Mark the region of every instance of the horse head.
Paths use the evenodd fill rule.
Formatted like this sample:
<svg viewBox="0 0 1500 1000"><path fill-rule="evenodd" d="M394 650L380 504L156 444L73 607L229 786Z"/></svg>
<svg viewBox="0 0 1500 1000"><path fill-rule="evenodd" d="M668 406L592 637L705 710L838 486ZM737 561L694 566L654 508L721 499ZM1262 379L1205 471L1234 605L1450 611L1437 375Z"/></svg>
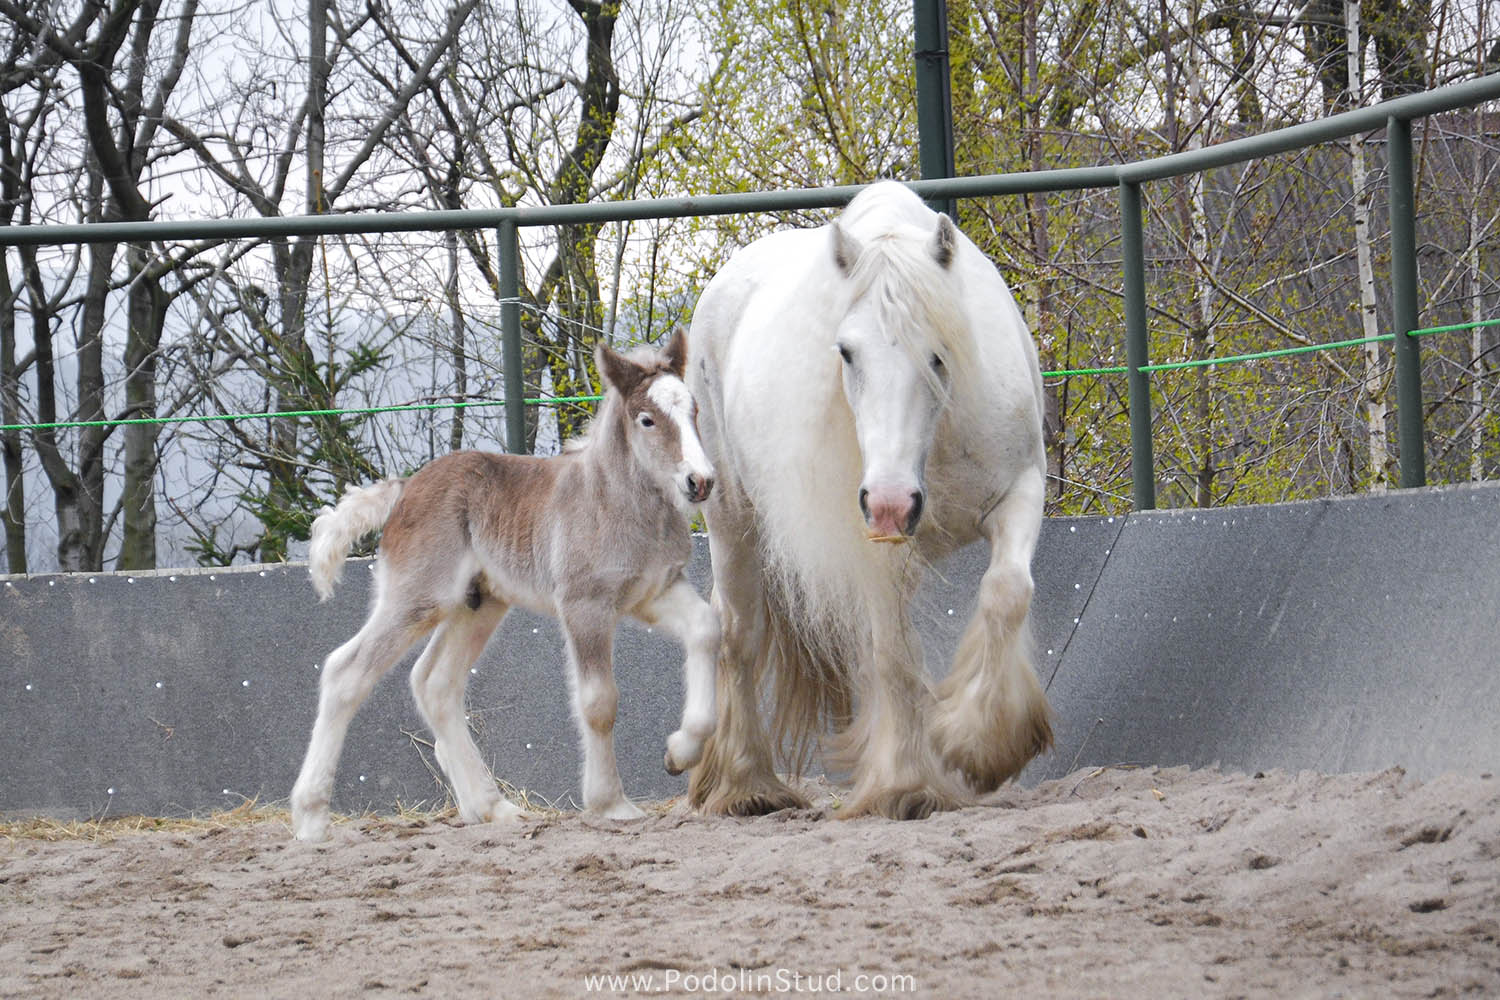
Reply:
<svg viewBox="0 0 1500 1000"><path fill-rule="evenodd" d="M959 306L959 289L952 267L958 244L958 232L946 216L939 216L934 230L904 224L861 242L837 221L832 224L832 257L842 279L849 284L849 307L837 329L834 346L840 358L844 393L852 414L864 468L857 499L872 540L902 541L916 532L926 502L925 467L940 417L951 396L954 377L969 363L969 330Z"/></svg>
<svg viewBox="0 0 1500 1000"><path fill-rule="evenodd" d="M701 444L696 425L697 404L684 381L687 347L685 334L679 328L661 353L622 355L601 342L596 349L596 364L607 390L618 394L619 406L616 418L634 461L653 482L660 483L684 512L708 499L714 483L715 471Z"/></svg>

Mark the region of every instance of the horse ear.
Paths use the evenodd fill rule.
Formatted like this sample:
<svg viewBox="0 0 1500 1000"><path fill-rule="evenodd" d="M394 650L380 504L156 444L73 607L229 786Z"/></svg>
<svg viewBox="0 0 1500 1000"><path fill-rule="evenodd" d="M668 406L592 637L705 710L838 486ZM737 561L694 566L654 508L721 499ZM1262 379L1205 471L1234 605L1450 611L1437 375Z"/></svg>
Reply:
<svg viewBox="0 0 1500 1000"><path fill-rule="evenodd" d="M663 355L668 365L670 372L680 378L684 377L686 369L688 345L685 333L681 327L677 327L664 350Z"/></svg>
<svg viewBox="0 0 1500 1000"><path fill-rule="evenodd" d="M842 273L846 276L850 274L863 249L859 241L847 233L836 219L832 224L833 255L836 264Z"/></svg>
<svg viewBox="0 0 1500 1000"><path fill-rule="evenodd" d="M957 231L951 219L945 214L939 214L939 222L932 242L931 249L934 258L940 267L946 269L950 266L955 256L957 245Z"/></svg>
<svg viewBox="0 0 1500 1000"><path fill-rule="evenodd" d="M602 341L595 348L595 364L607 388L612 388L627 396L644 374L640 367L630 360L612 349Z"/></svg>

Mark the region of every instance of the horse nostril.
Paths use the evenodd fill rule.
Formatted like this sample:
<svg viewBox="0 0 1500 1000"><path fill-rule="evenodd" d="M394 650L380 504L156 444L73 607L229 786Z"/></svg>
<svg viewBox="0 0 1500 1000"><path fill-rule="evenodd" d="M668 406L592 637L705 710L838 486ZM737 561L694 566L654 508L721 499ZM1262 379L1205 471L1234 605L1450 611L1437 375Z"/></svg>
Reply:
<svg viewBox="0 0 1500 1000"><path fill-rule="evenodd" d="M868 497L869 493L868 489L860 488L858 496L859 506L863 516L868 521L870 517L870 513L868 505Z"/></svg>
<svg viewBox="0 0 1500 1000"><path fill-rule="evenodd" d="M922 491L918 490L911 493L912 504L907 522L906 533L909 535L914 533L924 507L924 495Z"/></svg>

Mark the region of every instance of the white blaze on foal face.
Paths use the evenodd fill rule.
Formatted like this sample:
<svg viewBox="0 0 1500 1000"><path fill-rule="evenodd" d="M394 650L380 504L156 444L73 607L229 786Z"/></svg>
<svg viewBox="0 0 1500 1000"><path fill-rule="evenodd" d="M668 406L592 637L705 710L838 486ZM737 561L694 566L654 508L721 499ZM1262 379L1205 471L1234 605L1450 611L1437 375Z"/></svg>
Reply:
<svg viewBox="0 0 1500 1000"><path fill-rule="evenodd" d="M684 382L673 374L661 374L652 380L647 389L646 396L662 418L676 434L680 456L673 474L677 486L689 504L702 503L707 499L713 484L714 470L702 447L696 428L696 403ZM639 423L657 419L646 411L636 416Z"/></svg>

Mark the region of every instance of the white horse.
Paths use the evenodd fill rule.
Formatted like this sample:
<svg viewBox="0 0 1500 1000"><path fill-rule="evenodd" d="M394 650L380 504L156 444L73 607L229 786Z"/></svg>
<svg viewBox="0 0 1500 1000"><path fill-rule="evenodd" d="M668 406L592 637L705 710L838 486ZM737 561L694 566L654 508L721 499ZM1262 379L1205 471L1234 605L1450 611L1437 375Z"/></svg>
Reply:
<svg viewBox="0 0 1500 1000"><path fill-rule="evenodd" d="M1028 615L1033 586L1029 568L1041 523L1045 478L1042 387L1035 347L1004 279L976 246L900 184L885 181L860 193L830 226L775 233L740 250L705 288L692 321L689 384L700 404L702 440L722 475L714 499L705 507L714 576L713 602L723 624L718 727L689 786L692 803L712 813L756 814L805 804L773 771L773 748L801 770L814 740L830 724L839 731L834 754L852 768L855 788L843 814L919 818L996 787L1051 745L1050 711L1034 670ZM928 565L978 537L989 540L990 561L950 671L934 693L927 684L908 608ZM771 728L763 724L757 705L763 679L775 703Z"/></svg>
<svg viewBox="0 0 1500 1000"><path fill-rule="evenodd" d="M691 551L688 515L710 495L714 474L695 430L696 405L683 381L686 339L679 330L664 352L622 356L600 344L595 359L606 389L600 411L583 440L553 459L460 451L436 460L411 477L349 490L336 508L324 510L313 524L309 563L314 586L326 601L355 540L383 526L370 613L359 633L328 656L321 674L319 707L306 756L291 797L294 836L307 841L326 837L335 769L350 720L377 682L420 637L435 632L410 674L411 687L421 714L435 734L435 755L453 787L462 822L500 821L521 811L503 798L470 736L462 707L469 669L512 604L557 617L564 633L575 717L583 742L582 798L586 810L621 821L643 815L624 793L612 741L618 695L612 668L613 635L625 614L664 628L685 645L685 703L680 727L668 740L664 764L673 775L697 763L714 724L714 675L720 632L717 616L683 576Z"/></svg>

